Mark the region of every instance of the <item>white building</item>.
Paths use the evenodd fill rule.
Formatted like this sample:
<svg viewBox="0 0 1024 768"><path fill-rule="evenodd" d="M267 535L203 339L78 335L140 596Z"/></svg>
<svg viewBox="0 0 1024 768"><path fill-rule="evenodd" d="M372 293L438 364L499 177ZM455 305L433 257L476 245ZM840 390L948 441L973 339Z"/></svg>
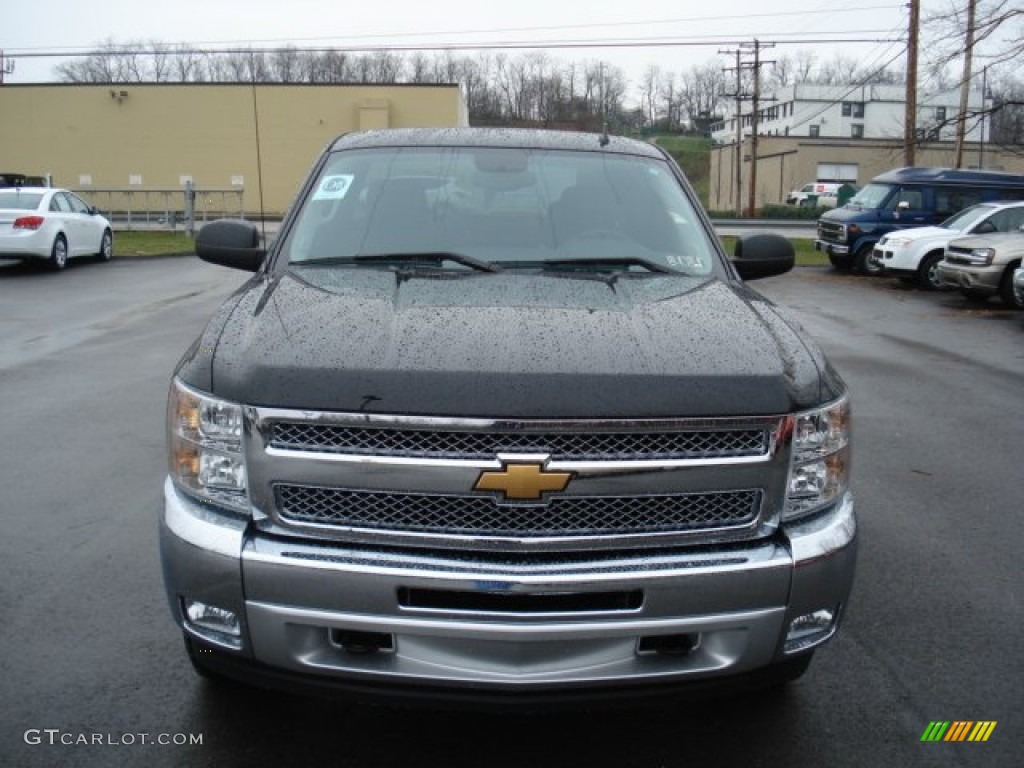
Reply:
<svg viewBox="0 0 1024 768"><path fill-rule="evenodd" d="M904 135L905 89L903 85L824 85L798 84L767 94L758 105L758 135L847 139L902 139ZM959 89L918 94L916 125L919 139L933 141L954 141L960 102ZM736 138L735 101L726 107L725 118L712 126L712 138L715 144L732 144ZM983 121L969 116L966 127L966 141L988 141ZM752 126L751 103L743 100L741 120L743 138L749 138ZM983 108L982 91L969 92L968 113Z"/></svg>

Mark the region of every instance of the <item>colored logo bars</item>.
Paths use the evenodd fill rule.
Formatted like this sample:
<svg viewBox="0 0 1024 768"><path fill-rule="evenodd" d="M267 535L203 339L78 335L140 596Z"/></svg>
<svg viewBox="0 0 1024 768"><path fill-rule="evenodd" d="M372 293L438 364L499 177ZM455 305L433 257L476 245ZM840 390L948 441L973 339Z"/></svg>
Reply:
<svg viewBox="0 0 1024 768"><path fill-rule="evenodd" d="M998 721L931 721L920 738L921 742L936 742L940 741L953 742L960 742L964 741L981 742L988 741Z"/></svg>

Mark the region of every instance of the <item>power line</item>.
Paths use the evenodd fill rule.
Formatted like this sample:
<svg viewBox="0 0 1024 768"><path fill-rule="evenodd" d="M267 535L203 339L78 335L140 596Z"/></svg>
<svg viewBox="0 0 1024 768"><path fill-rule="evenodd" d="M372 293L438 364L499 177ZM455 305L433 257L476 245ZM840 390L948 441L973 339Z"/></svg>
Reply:
<svg viewBox="0 0 1024 768"><path fill-rule="evenodd" d="M420 37L477 34L501 34L513 32L541 32L580 29L617 28L636 26L721 21L730 21L738 19L781 18L793 16L805 17L818 14L831 16L844 13L861 13L872 10L900 9L899 5L886 4L851 8L833 8L814 11L789 11L693 17L559 25L494 28L459 30L394 33L370 33L358 35L305 37L301 38L273 38L249 40L218 40L189 43L181 41L170 44L178 46L204 47L225 45L229 46L258 44L358 40L384 38L389 40ZM96 46L39 46L13 49L15 55L26 56L35 51L55 52L60 51L74 51L83 52ZM753 35L740 35L744 39L750 39ZM846 31L834 34L850 33Z"/></svg>
<svg viewBox="0 0 1024 768"><path fill-rule="evenodd" d="M563 50L597 48L719 47L741 44L750 38L693 37L680 39L669 38L611 39L556 41L551 42L519 41L495 43L446 43L423 45L392 45L293 47L288 50L300 53L321 53L339 51L350 53L504 50ZM283 49L276 47L240 47L213 49L198 47L169 49L165 51L155 51L150 48L123 48L117 47L75 52L34 52L17 54L17 58L80 58L101 55L175 55L188 54L215 55L275 53ZM902 42L902 38L825 38L787 39L782 35L763 39L766 44L795 45L820 45L842 43L881 43ZM865 30L865 34L876 32L882 34L882 30ZM14 58L9 51L8 58Z"/></svg>

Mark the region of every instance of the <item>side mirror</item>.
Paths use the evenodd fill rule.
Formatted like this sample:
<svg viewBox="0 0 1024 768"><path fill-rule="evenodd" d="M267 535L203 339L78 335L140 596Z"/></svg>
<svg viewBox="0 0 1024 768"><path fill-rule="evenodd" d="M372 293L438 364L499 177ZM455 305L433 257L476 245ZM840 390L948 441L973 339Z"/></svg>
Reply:
<svg viewBox="0 0 1024 768"><path fill-rule="evenodd" d="M782 274L792 269L795 264L795 250L789 240L781 236L772 234L755 234L738 240L735 245L733 263L737 271L744 280L750 280Z"/></svg>
<svg viewBox="0 0 1024 768"><path fill-rule="evenodd" d="M220 219L205 225L198 232L195 242L195 253L203 260L214 264L247 271L257 271L263 262L266 252L260 245L260 237L258 229L251 223L233 219Z"/></svg>
<svg viewBox="0 0 1024 768"><path fill-rule="evenodd" d="M897 203L897 210L904 211L910 209L910 205L909 201L904 200Z"/></svg>

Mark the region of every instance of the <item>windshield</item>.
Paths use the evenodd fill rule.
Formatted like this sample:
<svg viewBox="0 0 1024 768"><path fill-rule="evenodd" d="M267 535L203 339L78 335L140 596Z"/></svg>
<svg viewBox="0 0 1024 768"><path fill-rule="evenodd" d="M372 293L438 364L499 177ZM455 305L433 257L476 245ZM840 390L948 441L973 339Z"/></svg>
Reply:
<svg viewBox="0 0 1024 768"><path fill-rule="evenodd" d="M870 183L863 188L851 199L847 205L871 209L881 208L883 204L892 192L895 187L885 184Z"/></svg>
<svg viewBox="0 0 1024 768"><path fill-rule="evenodd" d="M34 193L22 192L18 190L0 190L0 209L17 210L35 210L38 206L43 196L42 193Z"/></svg>
<svg viewBox="0 0 1024 768"><path fill-rule="evenodd" d="M467 147L387 148L341 151L331 156L316 180L282 246L291 266L355 265L379 268L426 266L468 270L491 266L501 269L611 269L649 273L680 272L691 275L710 275L715 249L703 225L668 165L662 160L597 152Z"/></svg>
<svg viewBox="0 0 1024 768"><path fill-rule="evenodd" d="M976 224L986 217L990 215L994 209L992 206L983 204L970 207L958 212L941 223L940 227L959 232L964 232L970 229Z"/></svg>

